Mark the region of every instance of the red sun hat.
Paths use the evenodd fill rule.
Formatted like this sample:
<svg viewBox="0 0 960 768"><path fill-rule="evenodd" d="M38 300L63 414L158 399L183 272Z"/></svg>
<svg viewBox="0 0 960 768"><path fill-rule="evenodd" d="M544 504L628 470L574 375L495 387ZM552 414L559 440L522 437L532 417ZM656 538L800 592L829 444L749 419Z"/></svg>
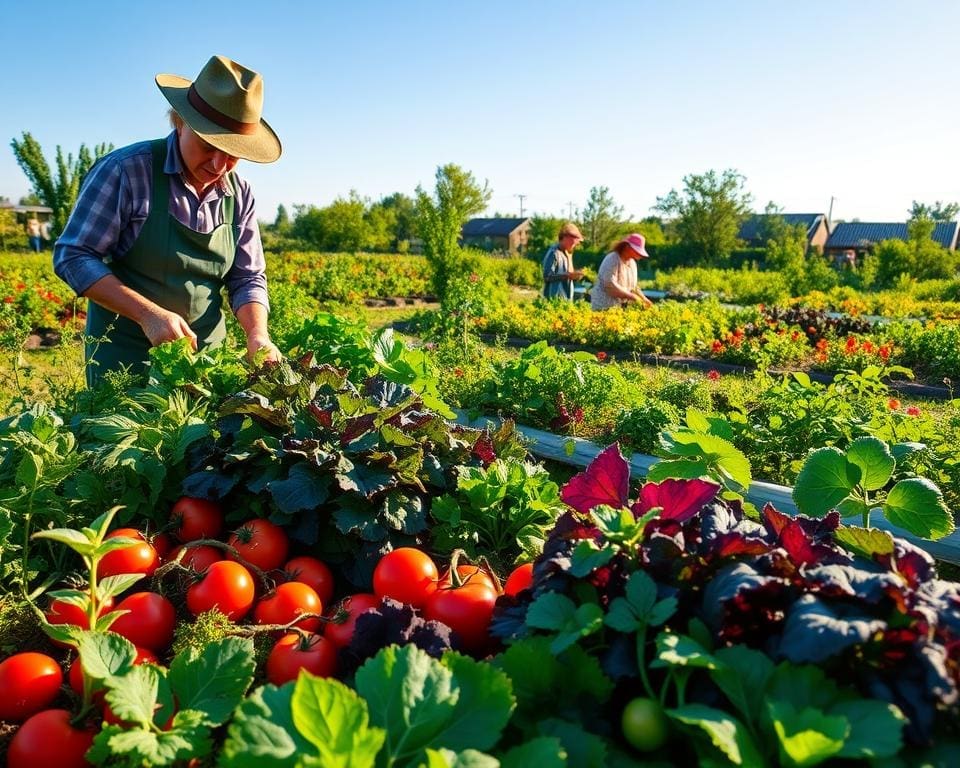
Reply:
<svg viewBox="0 0 960 768"><path fill-rule="evenodd" d="M628 235L618 242L616 247L618 250L620 246L626 244L641 258L649 258L649 255L645 249L645 239L643 235L638 233L633 233Z"/></svg>

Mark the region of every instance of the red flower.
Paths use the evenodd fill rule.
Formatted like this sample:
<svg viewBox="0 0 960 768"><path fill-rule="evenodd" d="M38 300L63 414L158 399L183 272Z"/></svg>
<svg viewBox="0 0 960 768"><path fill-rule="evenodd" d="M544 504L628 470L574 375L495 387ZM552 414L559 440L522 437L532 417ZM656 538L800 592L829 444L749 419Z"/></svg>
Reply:
<svg viewBox="0 0 960 768"><path fill-rule="evenodd" d="M846 343L845 350L847 354L851 354L855 352L857 348L857 342L856 338L852 336L848 336Z"/></svg>
<svg viewBox="0 0 960 768"><path fill-rule="evenodd" d="M916 417L921 415L921 409L916 406L910 406L905 410L908 416Z"/></svg>
<svg viewBox="0 0 960 768"><path fill-rule="evenodd" d="M474 283L478 282L480 276L476 273L472 273L469 277L470 283Z"/></svg>
<svg viewBox="0 0 960 768"><path fill-rule="evenodd" d="M883 344L878 350L878 354L882 360L886 361L889 360L890 355L891 351L889 346Z"/></svg>
<svg viewBox="0 0 960 768"><path fill-rule="evenodd" d="M713 354L719 354L724 351L724 347L723 343L718 340L714 340L711 345L711 350Z"/></svg>
<svg viewBox="0 0 960 768"><path fill-rule="evenodd" d="M888 400L887 405L888 409L894 411L899 410L901 406L901 402L896 398L892 398Z"/></svg>
<svg viewBox="0 0 960 768"><path fill-rule="evenodd" d="M597 351L596 356L597 360L601 362L605 360L607 357L607 353L604 351Z"/></svg>
<svg viewBox="0 0 960 768"><path fill-rule="evenodd" d="M707 378L711 381L718 381L721 375L716 369L712 369L706 374Z"/></svg>
<svg viewBox="0 0 960 768"><path fill-rule="evenodd" d="M461 367L456 367L453 372L455 377L460 378L464 376L464 372Z"/></svg>

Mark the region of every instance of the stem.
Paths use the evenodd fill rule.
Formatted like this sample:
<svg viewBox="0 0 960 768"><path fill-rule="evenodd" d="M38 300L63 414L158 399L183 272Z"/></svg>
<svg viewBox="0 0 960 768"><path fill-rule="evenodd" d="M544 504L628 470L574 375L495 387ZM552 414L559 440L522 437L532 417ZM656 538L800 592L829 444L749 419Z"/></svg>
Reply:
<svg viewBox="0 0 960 768"><path fill-rule="evenodd" d="M654 699L658 698L650 682L647 672L645 658L645 650L647 625L644 623L639 626L637 632L636 648L638 669L642 684L649 698Z"/></svg>
<svg viewBox="0 0 960 768"><path fill-rule="evenodd" d="M182 566L180 562L186 554L188 549L203 546L210 546L221 550L229 554L231 558L252 572L258 579L266 591L271 591L275 585L275 581L262 569L243 558L235 548L224 542L213 539L199 539L183 544L180 552L176 558L160 567L154 572L152 584L156 583L172 570L182 569L188 571L192 569Z"/></svg>

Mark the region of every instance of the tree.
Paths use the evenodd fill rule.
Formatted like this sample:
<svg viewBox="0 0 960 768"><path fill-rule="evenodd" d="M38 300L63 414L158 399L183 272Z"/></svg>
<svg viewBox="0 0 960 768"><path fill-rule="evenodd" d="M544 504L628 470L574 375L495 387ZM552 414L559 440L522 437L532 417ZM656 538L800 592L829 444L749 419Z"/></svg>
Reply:
<svg viewBox="0 0 960 768"><path fill-rule="evenodd" d="M283 204L279 204L278 206L276 218L274 224L274 230L277 234L282 235L286 234L290 231L291 225L291 221L286 208Z"/></svg>
<svg viewBox="0 0 960 768"><path fill-rule="evenodd" d="M114 146L102 143L95 146L92 155L85 145L81 144L76 160L71 153L64 158L61 146L56 146L56 179L51 171L38 142L28 132L24 132L21 141L13 138L11 145L18 163L32 185L34 194L47 206L53 210L52 227L52 237L56 238L62 231L75 204L83 178L98 159L112 150Z"/></svg>
<svg viewBox="0 0 960 768"><path fill-rule="evenodd" d="M385 209L394 212L394 240L393 247L402 251L404 241L408 244L410 240L417 236L417 224L416 220L417 214L415 200L409 196L402 193L397 192L383 198L378 205Z"/></svg>
<svg viewBox="0 0 960 768"><path fill-rule="evenodd" d="M607 187L591 187L586 205L581 215L584 237L588 247L592 250L602 250L608 248L622 231L622 224L623 208L615 203Z"/></svg>
<svg viewBox="0 0 960 768"><path fill-rule="evenodd" d="M531 224L527 238L527 255L540 260L549 246L557 242L559 231L565 220L558 218L536 214L531 217Z"/></svg>
<svg viewBox="0 0 960 768"><path fill-rule="evenodd" d="M955 220L960 212L960 204L954 202L944 203L941 201L937 201L932 205L924 204L914 200L908 214L911 221L916 219L927 218L935 222L950 222Z"/></svg>
<svg viewBox="0 0 960 768"><path fill-rule="evenodd" d="M704 174L694 174L683 177L684 189L680 194L673 188L666 197L658 198L654 209L676 218L675 227L680 240L700 260L707 263L722 264L728 261L730 254L738 245L738 233L743 220L749 211L751 197L744 189L745 177L734 170L729 169L720 174L712 169Z"/></svg>
<svg viewBox="0 0 960 768"><path fill-rule="evenodd" d="M448 164L437 168L434 193L432 197L418 185L416 192L417 225L423 245L423 252L433 270L432 278L434 291L441 299L445 296L448 282L456 273L461 250L459 243L463 226L469 218L484 211L493 192L485 181L481 187L471 173L454 164Z"/></svg>

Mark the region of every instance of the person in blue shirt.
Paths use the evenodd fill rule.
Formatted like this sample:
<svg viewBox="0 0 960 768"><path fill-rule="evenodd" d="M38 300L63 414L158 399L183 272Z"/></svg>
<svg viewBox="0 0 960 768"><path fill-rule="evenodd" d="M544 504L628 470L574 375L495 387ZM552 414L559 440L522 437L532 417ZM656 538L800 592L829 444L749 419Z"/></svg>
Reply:
<svg viewBox="0 0 960 768"><path fill-rule="evenodd" d="M583 277L583 271L574 269L573 260L573 252L576 247L584 238L575 223L567 222L561 226L558 236L558 242L549 247L544 257L542 265L544 285L542 293L544 297L574 300L574 283Z"/></svg>

